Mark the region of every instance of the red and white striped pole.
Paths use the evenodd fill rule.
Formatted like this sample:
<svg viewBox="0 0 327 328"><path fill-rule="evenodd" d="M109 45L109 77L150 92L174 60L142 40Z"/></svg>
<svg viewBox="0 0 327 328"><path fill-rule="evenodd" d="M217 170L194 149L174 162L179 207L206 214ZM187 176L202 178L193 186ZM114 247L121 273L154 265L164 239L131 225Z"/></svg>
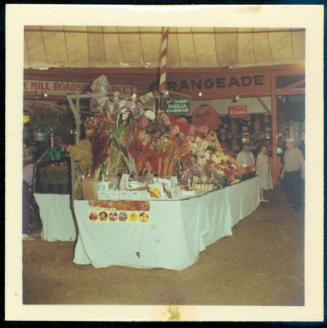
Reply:
<svg viewBox="0 0 327 328"><path fill-rule="evenodd" d="M167 58L168 38L168 27L163 27L162 35L162 39L160 55L160 74L159 91L162 92L166 89L166 78Z"/></svg>

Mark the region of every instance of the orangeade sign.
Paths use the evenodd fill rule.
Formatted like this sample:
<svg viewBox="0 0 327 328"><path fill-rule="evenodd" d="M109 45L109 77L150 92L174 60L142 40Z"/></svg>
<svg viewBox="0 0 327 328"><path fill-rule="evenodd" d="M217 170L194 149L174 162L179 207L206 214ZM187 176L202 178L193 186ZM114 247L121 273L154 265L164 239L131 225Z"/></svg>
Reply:
<svg viewBox="0 0 327 328"><path fill-rule="evenodd" d="M180 91L190 89L214 89L212 88L218 89L225 88L259 86L264 85L263 75L255 75L251 76L241 76L221 77L202 79L195 79L176 81L177 82L171 81L168 82L168 90Z"/></svg>
<svg viewBox="0 0 327 328"><path fill-rule="evenodd" d="M226 72L217 74L209 73L203 74L199 78L199 74L183 74L178 75L175 73L168 74L167 87L168 90L179 92L183 94L192 96L197 98L199 91L201 91L205 97L214 98L217 96L228 98L235 96L236 93L240 93L244 96L251 95L267 95L271 93L271 79L269 74L251 73L245 74ZM148 86L150 90L156 87L156 81Z"/></svg>

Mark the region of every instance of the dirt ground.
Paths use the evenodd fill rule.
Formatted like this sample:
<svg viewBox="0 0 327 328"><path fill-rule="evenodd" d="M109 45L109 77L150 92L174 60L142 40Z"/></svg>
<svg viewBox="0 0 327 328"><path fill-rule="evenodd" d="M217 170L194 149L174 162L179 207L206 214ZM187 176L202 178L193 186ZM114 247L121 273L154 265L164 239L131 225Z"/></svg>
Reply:
<svg viewBox="0 0 327 328"><path fill-rule="evenodd" d="M138 269L116 266L96 270L91 265L79 266L72 263L74 243L68 242L59 242L51 243L40 240L23 241L23 303L28 304L107 304L140 305L180 304L185 305L304 305L304 222L303 213L298 213L287 207L285 196L282 190L277 189L269 194L270 203L264 203L251 215L234 227L232 236L226 237L211 245L201 253L199 259L193 266L181 271L176 271L161 269Z"/></svg>

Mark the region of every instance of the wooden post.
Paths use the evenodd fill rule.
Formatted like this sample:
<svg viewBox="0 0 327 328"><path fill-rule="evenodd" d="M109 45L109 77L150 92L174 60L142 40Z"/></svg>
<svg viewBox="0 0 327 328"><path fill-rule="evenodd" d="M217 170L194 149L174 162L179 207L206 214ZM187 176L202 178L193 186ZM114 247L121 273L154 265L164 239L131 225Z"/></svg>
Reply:
<svg viewBox="0 0 327 328"><path fill-rule="evenodd" d="M67 96L68 101L72 112L74 117L76 128L76 134L74 135L75 143L77 144L80 140L80 114L79 107L80 109L79 102L79 98L77 98L76 103L76 107L73 101L71 96ZM70 170L71 172L71 207L73 210L73 201L75 198L75 185L78 174L77 175L78 168L76 163L72 158L70 162L71 164Z"/></svg>
<svg viewBox="0 0 327 328"><path fill-rule="evenodd" d="M76 116L75 121L76 119L76 143L79 143L80 139L80 127L81 123L80 112L80 99L78 95L77 96L76 101L76 105L75 110Z"/></svg>
<svg viewBox="0 0 327 328"><path fill-rule="evenodd" d="M80 114L80 99L79 95L77 95L73 97L70 94L67 98L72 112L74 117L76 127L75 142L76 143L78 143L80 140L80 127L81 123ZM76 100L76 105L74 104L73 99L74 97Z"/></svg>
<svg viewBox="0 0 327 328"><path fill-rule="evenodd" d="M272 74L271 77L272 79L271 84L272 88L271 99L271 105L272 125L272 152L273 150L272 157L272 173L273 177L276 173L277 165L277 106L276 85L276 78L275 74Z"/></svg>

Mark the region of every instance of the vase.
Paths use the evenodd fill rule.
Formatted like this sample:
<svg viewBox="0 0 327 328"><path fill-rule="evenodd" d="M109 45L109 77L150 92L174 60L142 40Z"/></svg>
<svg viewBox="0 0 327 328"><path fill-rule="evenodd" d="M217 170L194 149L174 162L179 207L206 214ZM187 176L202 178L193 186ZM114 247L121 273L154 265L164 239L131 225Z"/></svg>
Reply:
<svg viewBox="0 0 327 328"><path fill-rule="evenodd" d="M96 200L97 198L97 183L95 179L96 178L86 178L82 180L82 190L83 196L85 200Z"/></svg>
<svg viewBox="0 0 327 328"><path fill-rule="evenodd" d="M119 180L118 176L114 175L109 175L108 179L109 187L110 190L118 190L119 188L119 184L120 178Z"/></svg>
<svg viewBox="0 0 327 328"><path fill-rule="evenodd" d="M36 131L34 133L34 140L37 141L45 141L47 136L48 135L44 132Z"/></svg>

